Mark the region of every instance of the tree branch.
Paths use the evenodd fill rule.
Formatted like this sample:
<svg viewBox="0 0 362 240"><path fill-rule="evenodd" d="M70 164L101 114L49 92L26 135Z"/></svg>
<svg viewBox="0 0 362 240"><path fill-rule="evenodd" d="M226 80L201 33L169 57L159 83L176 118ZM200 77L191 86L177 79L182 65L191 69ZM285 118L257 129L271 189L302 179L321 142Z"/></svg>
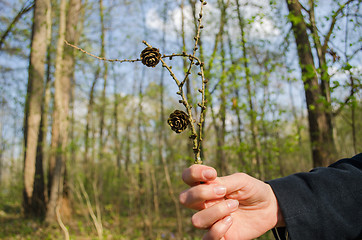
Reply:
<svg viewBox="0 0 362 240"><path fill-rule="evenodd" d="M337 18L338 16L347 5L354 1L355 0L348 0L347 2L339 6L341 7L334 13L332 17L332 21L328 32L326 36L325 35L324 43L322 47L322 51L325 53L328 47L328 43L332 33L337 20Z"/></svg>
<svg viewBox="0 0 362 240"><path fill-rule="evenodd" d="M343 109L345 106L345 105L349 103L349 102L357 91L360 89L362 89L362 86L360 85L356 85L358 86L352 86L352 88L349 96L346 97L344 101L339 107L336 111L333 112L333 116L335 117L340 114ZM353 78L351 75L350 78Z"/></svg>
<svg viewBox="0 0 362 240"><path fill-rule="evenodd" d="M2 35L0 41L0 50L2 49L2 45L4 44L6 38L11 31L12 29L20 18L25 14L31 10L34 6L34 2L31 2L30 5L26 6L24 3L24 5L17 15L15 17L8 27Z"/></svg>

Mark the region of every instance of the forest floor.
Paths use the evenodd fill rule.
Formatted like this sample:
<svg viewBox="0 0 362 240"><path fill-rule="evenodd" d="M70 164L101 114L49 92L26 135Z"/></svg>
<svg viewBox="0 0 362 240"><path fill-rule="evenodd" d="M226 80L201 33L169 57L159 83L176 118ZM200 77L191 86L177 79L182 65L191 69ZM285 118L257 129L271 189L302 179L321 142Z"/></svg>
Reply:
<svg viewBox="0 0 362 240"><path fill-rule="evenodd" d="M24 217L21 211L21 205L18 203L11 204L7 203L2 203L0 206L0 239L13 240L43 240L64 239L63 233L58 225L47 225L39 221L24 218ZM159 220L152 228L152 238L146 237L143 231L143 222L141 218L117 217L117 218L105 216L103 222L103 239L131 240L136 239L142 240L143 239L175 239L176 227L176 219L172 218ZM99 239L94 226L91 220L75 214L75 217L65 222L70 235L70 239L83 240L94 240ZM184 230L186 231L184 239L192 239L197 240L202 238L196 236L202 236L202 232L193 229L189 222L184 224Z"/></svg>
<svg viewBox="0 0 362 240"><path fill-rule="evenodd" d="M7 201L0 201L0 239L9 240L60 240L65 239L63 233L58 225L47 225L39 221L23 218L21 203L10 203ZM176 218L163 218L153 223L152 230L152 234L145 234L144 227L144 220L139 217L116 216L113 214L110 216L104 216L102 221L103 231L103 240L161 240L165 239L169 240L176 239L175 235L177 231ZM85 217L75 211L73 214L72 219L65 221L71 240L95 240L99 239L95 228L90 217ZM185 218L183 222L183 240L200 240L204 232L193 228L189 218ZM257 239L262 240L274 239L270 232Z"/></svg>

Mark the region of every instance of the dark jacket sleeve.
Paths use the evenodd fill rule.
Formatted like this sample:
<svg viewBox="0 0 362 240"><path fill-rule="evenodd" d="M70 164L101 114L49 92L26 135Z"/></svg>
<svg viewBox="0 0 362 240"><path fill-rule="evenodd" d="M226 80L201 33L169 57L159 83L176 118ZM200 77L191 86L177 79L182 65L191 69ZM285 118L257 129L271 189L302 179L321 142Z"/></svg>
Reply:
<svg viewBox="0 0 362 240"><path fill-rule="evenodd" d="M273 180L268 182L271 186L276 196L283 215L285 220L286 226L290 239L295 240L348 240L355 240L362 239L362 152L352 158L340 160L326 168L318 168L314 169L310 172L293 174L289 176Z"/></svg>

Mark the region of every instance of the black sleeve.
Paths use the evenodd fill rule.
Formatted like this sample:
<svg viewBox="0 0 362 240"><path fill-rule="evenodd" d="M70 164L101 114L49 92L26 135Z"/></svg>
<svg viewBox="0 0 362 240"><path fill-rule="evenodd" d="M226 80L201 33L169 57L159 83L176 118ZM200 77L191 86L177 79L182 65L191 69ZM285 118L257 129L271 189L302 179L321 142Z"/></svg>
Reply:
<svg viewBox="0 0 362 240"><path fill-rule="evenodd" d="M348 240L357 240L362 239L362 152L352 158L340 160L326 168L317 168L307 173L299 173L273 180L268 182L271 186L276 196L284 218L289 236L292 240Z"/></svg>

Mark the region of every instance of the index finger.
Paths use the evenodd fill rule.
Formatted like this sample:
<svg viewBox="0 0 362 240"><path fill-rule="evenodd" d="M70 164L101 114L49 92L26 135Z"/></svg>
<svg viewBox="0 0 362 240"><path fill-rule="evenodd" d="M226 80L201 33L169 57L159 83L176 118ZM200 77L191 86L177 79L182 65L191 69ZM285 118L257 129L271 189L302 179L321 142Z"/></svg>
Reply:
<svg viewBox="0 0 362 240"><path fill-rule="evenodd" d="M213 181L217 177L217 173L215 169L206 165L194 164L188 168L183 171L182 178L184 182L190 186L194 186L201 183L202 182Z"/></svg>

